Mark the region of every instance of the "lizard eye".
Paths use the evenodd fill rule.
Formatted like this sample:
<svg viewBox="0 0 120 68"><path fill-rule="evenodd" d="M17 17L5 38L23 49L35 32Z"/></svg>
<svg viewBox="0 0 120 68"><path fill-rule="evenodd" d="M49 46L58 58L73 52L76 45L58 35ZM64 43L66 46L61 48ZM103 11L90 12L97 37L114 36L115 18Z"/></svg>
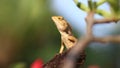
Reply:
<svg viewBox="0 0 120 68"><path fill-rule="evenodd" d="M62 17L57 18L60 20L61 20L65 19Z"/></svg>

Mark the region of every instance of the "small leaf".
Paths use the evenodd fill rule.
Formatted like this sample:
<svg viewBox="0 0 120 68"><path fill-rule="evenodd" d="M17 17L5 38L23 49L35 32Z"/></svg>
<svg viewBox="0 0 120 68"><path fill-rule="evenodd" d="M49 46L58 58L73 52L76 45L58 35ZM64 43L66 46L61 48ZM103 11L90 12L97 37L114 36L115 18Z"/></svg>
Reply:
<svg viewBox="0 0 120 68"><path fill-rule="evenodd" d="M107 1L105 0L99 0L97 3L97 7L101 5Z"/></svg>

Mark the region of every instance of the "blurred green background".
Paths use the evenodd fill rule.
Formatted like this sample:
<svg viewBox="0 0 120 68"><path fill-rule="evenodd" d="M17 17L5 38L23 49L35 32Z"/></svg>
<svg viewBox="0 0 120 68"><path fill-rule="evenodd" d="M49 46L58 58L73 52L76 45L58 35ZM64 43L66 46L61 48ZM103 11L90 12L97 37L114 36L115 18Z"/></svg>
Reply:
<svg viewBox="0 0 120 68"><path fill-rule="evenodd" d="M50 11L53 10L50 6L52 0L0 0L0 68L30 68L30 64L36 59L39 58L43 59L44 63L45 63L50 60L53 56L59 52L60 44L60 35L56 27L51 19L51 16L58 15L57 12ZM112 44L114 43L106 44L110 46L102 46L101 48L101 44L94 43L89 46L97 47L95 48L88 47L87 50L86 48L87 58L86 62L84 66L86 68L91 65L97 65L101 67L102 68L120 68L119 64L120 62L119 61L120 53L119 55L120 47L120 46L113 46L116 45L120 45L118 44ZM118 34L120 33L119 28L118 26L114 28L116 28L117 29L110 33L113 34ZM74 26L73 28L74 32L77 37L80 36L80 33L77 33L77 31Z"/></svg>
<svg viewBox="0 0 120 68"><path fill-rule="evenodd" d="M51 58L55 55L54 54L58 52L59 44L60 36L57 30L55 25L54 24L51 19L51 16L54 15L52 11L51 13L49 7L49 2L46 1L48 0L0 0L0 68L7 68L8 66L12 68L13 68L14 65L17 68L21 68L19 64L24 65L27 67L25 68L29 68L29 66L35 59L40 58L44 60L44 62L49 61L47 60ZM17 62L19 66L16 66Z"/></svg>

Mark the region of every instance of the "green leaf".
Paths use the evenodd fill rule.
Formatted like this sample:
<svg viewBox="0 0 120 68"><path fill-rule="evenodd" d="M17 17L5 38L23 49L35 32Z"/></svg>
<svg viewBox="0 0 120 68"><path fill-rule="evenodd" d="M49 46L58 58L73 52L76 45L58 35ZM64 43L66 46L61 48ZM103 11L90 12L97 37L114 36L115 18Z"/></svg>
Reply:
<svg viewBox="0 0 120 68"><path fill-rule="evenodd" d="M106 2L106 0L100 0L97 2L97 6L99 6Z"/></svg>
<svg viewBox="0 0 120 68"><path fill-rule="evenodd" d="M77 0L74 0L74 1L77 6L77 7L86 12L90 11L89 10L89 9L86 5L82 3Z"/></svg>

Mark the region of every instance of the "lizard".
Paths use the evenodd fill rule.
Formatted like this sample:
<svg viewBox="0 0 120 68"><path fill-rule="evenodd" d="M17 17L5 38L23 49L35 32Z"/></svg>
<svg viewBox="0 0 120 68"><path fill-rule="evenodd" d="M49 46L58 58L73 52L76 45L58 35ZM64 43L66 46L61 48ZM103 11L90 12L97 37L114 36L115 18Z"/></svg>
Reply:
<svg viewBox="0 0 120 68"><path fill-rule="evenodd" d="M75 45L76 41L77 43L77 39L72 33L72 29L68 22L63 18L65 17L59 16L52 16L52 20L53 20L57 28L61 35L61 46L59 52L60 53L62 53L63 52L65 47L68 49Z"/></svg>

